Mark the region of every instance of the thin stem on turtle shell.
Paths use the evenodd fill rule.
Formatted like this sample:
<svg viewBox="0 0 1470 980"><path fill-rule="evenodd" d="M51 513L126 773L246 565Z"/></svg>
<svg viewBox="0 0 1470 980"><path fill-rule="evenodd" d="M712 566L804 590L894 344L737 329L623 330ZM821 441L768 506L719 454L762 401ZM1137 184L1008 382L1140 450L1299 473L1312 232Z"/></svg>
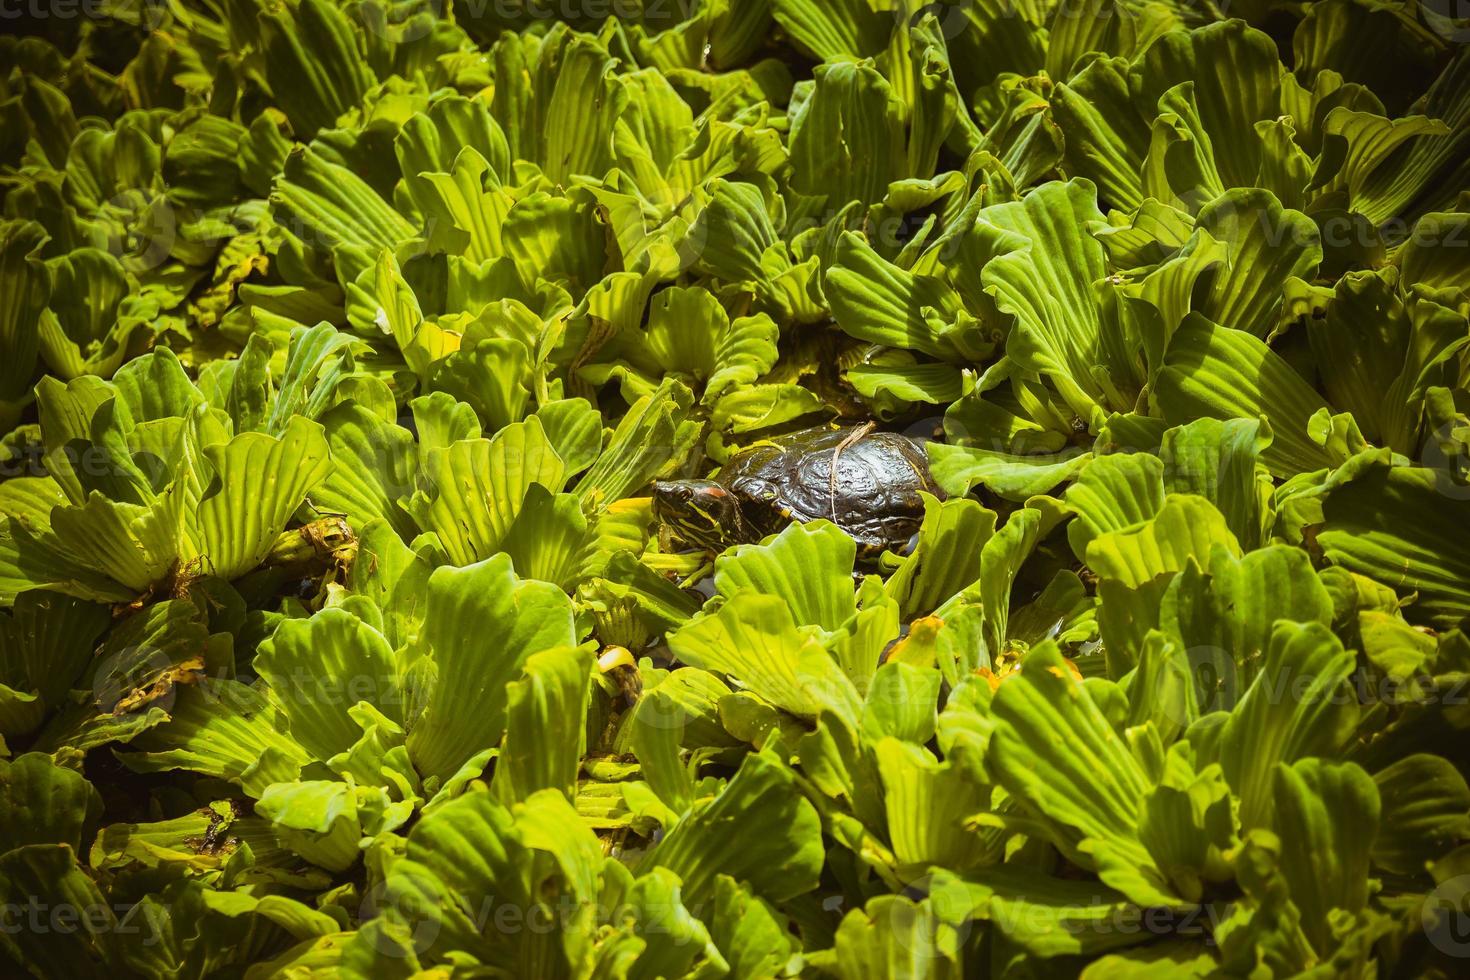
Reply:
<svg viewBox="0 0 1470 980"><path fill-rule="evenodd" d="M835 503L839 457L843 450L859 441L874 430L877 426L874 421L870 420L855 429L838 444L834 449L829 475L829 513L834 524L841 527L841 523L836 514Z"/></svg>

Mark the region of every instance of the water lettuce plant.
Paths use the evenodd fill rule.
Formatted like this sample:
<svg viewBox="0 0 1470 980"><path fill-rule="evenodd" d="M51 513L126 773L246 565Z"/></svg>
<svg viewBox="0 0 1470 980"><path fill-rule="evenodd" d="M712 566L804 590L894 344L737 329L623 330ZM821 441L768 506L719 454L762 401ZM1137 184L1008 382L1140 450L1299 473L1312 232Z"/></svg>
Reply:
<svg viewBox="0 0 1470 980"><path fill-rule="evenodd" d="M1448 5L1394 0L1084 0L101 1L30 5L0 46L0 965L35 977L577 977L1351 977L1464 975L1470 851L1470 31ZM654 480L707 477L744 446L835 420L921 436L937 486L912 545L870 561L837 523L819 520L707 554L660 527L649 494Z"/></svg>

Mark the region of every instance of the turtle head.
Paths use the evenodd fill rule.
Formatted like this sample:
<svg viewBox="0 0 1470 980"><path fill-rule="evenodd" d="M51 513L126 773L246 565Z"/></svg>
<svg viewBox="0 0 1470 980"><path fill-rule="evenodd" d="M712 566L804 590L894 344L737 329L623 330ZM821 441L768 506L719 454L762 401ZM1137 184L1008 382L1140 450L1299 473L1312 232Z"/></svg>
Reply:
<svg viewBox="0 0 1470 980"><path fill-rule="evenodd" d="M728 489L716 482L704 480L656 481L653 486L654 511L660 522L670 527L679 538L692 545L718 551L734 541L738 541L743 529L743 521L738 500Z"/></svg>

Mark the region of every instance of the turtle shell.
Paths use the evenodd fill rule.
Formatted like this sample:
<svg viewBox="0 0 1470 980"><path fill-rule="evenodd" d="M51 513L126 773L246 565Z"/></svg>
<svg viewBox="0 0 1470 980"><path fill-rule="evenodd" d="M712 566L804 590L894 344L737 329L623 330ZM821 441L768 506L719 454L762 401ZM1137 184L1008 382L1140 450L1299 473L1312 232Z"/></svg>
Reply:
<svg viewBox="0 0 1470 980"><path fill-rule="evenodd" d="M870 432L850 442L856 429L823 427L801 431L761 442L734 455L720 475L721 482L739 500L743 517L753 533L762 536L778 531L792 521L830 520L855 538L866 553L902 546L918 531L924 512L920 490L944 497L929 471L926 453L916 441L897 433Z"/></svg>

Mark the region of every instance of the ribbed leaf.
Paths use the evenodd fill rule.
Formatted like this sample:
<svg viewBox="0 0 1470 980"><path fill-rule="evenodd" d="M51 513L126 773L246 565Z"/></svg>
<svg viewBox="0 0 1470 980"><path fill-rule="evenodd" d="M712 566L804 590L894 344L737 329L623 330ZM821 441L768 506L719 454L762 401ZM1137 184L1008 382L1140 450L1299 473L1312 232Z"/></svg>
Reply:
<svg viewBox="0 0 1470 980"><path fill-rule="evenodd" d="M728 875L748 884L756 895L771 901L783 901L815 889L824 858L817 812L797 789L790 772L764 755L747 755L736 775L714 799L683 818L645 857L637 869L642 873L665 867L684 883L683 899L694 908L713 898L717 875ZM723 838L714 828L736 828L732 836Z"/></svg>
<svg viewBox="0 0 1470 980"><path fill-rule="evenodd" d="M997 515L971 499L958 498L941 502L930 494L923 494L925 514L914 550L885 583L888 594L899 601L902 618L906 620L929 613L980 577L982 567L982 550L994 534Z"/></svg>
<svg viewBox="0 0 1470 980"><path fill-rule="evenodd" d="M1308 554L1297 548L1274 544L1235 558L1224 546L1191 560L1165 591L1159 610L1160 628L1178 639L1194 672L1199 702L1204 710L1231 710L1255 677L1278 619L1330 625L1334 611L1328 592L1313 571Z"/></svg>
<svg viewBox="0 0 1470 980"><path fill-rule="evenodd" d="M298 5L262 14L260 20L266 72L278 102L302 140L311 137L319 129L332 125L341 114L357 107L365 91L374 81L346 12L323 0L302 0Z"/></svg>
<svg viewBox="0 0 1470 980"><path fill-rule="evenodd" d="M0 422L8 430L16 420L16 409L9 404L19 402L27 394L35 368L37 352L37 321L47 304L50 288L49 275L38 254L45 234L42 226L33 222L8 221L0 225L0 282L3 286L3 298L0 302L0 341L8 353L0 370Z"/></svg>
<svg viewBox="0 0 1470 980"><path fill-rule="evenodd" d="M200 501L198 513L194 516L208 573L230 580L258 566L307 494L328 476L331 466L326 439L321 426L303 417L294 416L279 439L260 433L244 433L227 443L203 449L215 472L214 480Z"/></svg>
<svg viewBox="0 0 1470 980"><path fill-rule="evenodd" d="M857 548L852 538L834 525L824 521L806 525L792 524L766 545L743 545L721 556L716 563L715 586L727 598L746 593L776 596L785 600L797 625L813 625L828 631L836 630L854 614L855 604L852 570Z"/></svg>
<svg viewBox="0 0 1470 980"><path fill-rule="evenodd" d="M1077 518L1067 528L1069 542L1075 555L1085 560L1089 544L1103 534L1128 530L1155 518L1164 505L1164 467L1157 457L1142 453L1106 455L1095 459L1080 472L1075 483L1067 489L1063 500L1077 513Z"/></svg>
<svg viewBox="0 0 1470 980"><path fill-rule="evenodd" d="M1180 901L1137 837L1138 821L1149 781L1144 769L1115 731L1087 691L1067 671L1054 644L1045 643L1032 650L1022 664L1020 675L1007 679L996 693L993 709L997 722L986 761L1007 791L1046 819L1053 840L1096 867L1102 880L1141 904L1178 905Z"/></svg>
<svg viewBox="0 0 1470 980"><path fill-rule="evenodd" d="M411 538L417 528L398 502L414 490L418 467L418 449L412 433L383 419L355 403L344 403L336 406L322 417L331 459L331 470L323 482L311 492L312 502L319 510L344 514L353 526L360 528L378 519L386 521L405 538Z"/></svg>
<svg viewBox="0 0 1470 980"><path fill-rule="evenodd" d="M58 766L51 757L40 753L28 753L12 760L0 760L0 853L31 845L63 844L78 852L86 836L101 813L102 799L95 789L80 773Z"/></svg>
<svg viewBox="0 0 1470 980"><path fill-rule="evenodd" d="M492 438L462 440L429 455L426 473L431 491L417 491L406 507L422 528L435 531L452 561L463 566L493 556L524 505L529 488L536 483L553 492L560 490L565 478L565 466L551 446L537 417L499 429Z"/></svg>
<svg viewBox="0 0 1470 980"><path fill-rule="evenodd" d="M1376 786L1367 773L1353 763L1333 764L1316 759L1303 759L1291 765L1277 764L1272 774L1275 805L1273 828L1287 845L1282 851L1282 868L1293 902L1300 911L1302 928L1320 955L1339 948L1334 932L1343 915L1355 915L1364 909L1370 893L1369 856L1379 831L1380 805Z"/></svg>
<svg viewBox="0 0 1470 980"><path fill-rule="evenodd" d="M889 738L879 741L875 747L878 770L882 781L889 836L895 856L905 870L918 871L937 865L960 872L996 862L1003 856L1004 843L998 836L976 833L964 821L990 808L992 788L983 782L976 758L960 752L940 763L922 746Z"/></svg>
<svg viewBox="0 0 1470 980"><path fill-rule="evenodd" d="M541 789L556 790L571 800L575 797L576 782L586 745L592 655L584 649L566 647L532 654L525 663L524 677L507 685L506 742L497 766L495 788L499 798L507 802L526 800Z"/></svg>
<svg viewBox="0 0 1470 980"><path fill-rule="evenodd" d="M831 656L814 637L797 629L790 607L780 596L741 592L726 602L716 613L698 618L667 637L670 648L683 663L721 673L775 706L799 716L814 718L826 707L855 722L857 711L857 692Z"/></svg>
<svg viewBox="0 0 1470 980"><path fill-rule="evenodd" d="M166 722L138 737L131 745L139 752L118 753L126 765L141 773L184 769L237 783L251 796L259 796L269 784L293 781L310 758L302 747L285 732L285 717L258 692L240 682L207 680L177 689L177 698Z"/></svg>
<svg viewBox="0 0 1470 980"><path fill-rule="evenodd" d="M1239 804L1239 823L1244 830L1270 825L1273 802L1272 780L1275 763L1290 763L1313 756L1331 756L1341 749L1357 722L1359 707L1348 680L1354 666L1354 657L1326 627L1318 623L1297 624L1282 621L1273 629L1260 672L1233 712L1220 726L1217 758Z"/></svg>
<svg viewBox="0 0 1470 980"><path fill-rule="evenodd" d="M1284 208L1268 189L1234 189L1200 209L1196 226L1226 246L1223 263L1211 277L1208 291L1195 307L1211 320L1265 338L1275 326L1286 285L1293 278L1312 280L1323 255L1316 224L1303 213Z"/></svg>
<svg viewBox="0 0 1470 980"><path fill-rule="evenodd" d="M846 231L838 241L835 260L825 278L826 294L831 304L833 317L846 333L861 340L920 351L953 362L963 362L987 354L993 347L982 335L978 322L965 310L959 293L939 278L912 273L883 259L861 235Z"/></svg>
<svg viewBox="0 0 1470 980"><path fill-rule="evenodd" d="M1373 776L1382 808L1379 832L1372 846L1372 858L1375 866L1394 873L1417 874L1430 863L1441 858L1470 834L1470 790L1463 777L1448 760L1436 755L1417 753L1398 760Z"/></svg>
<svg viewBox="0 0 1470 980"><path fill-rule="evenodd" d="M1164 484L1167 492L1195 494L1211 501L1223 515L1230 530L1245 549L1256 547L1262 539L1268 514L1263 498L1267 488L1267 475L1259 464L1259 456L1273 440L1269 428L1258 420L1240 419L1221 421L1204 418L1165 431L1159 453L1164 465Z"/></svg>
<svg viewBox="0 0 1470 980"><path fill-rule="evenodd" d="M427 606L421 640L435 666L433 686L422 715L411 725L408 742L410 755L421 775L448 779L475 753L499 745L505 726L508 683L519 677L529 657L538 652L575 644L570 601L556 586L518 579L507 556L501 555L466 568L439 568L429 577Z"/></svg>
<svg viewBox="0 0 1470 980"><path fill-rule="evenodd" d="M1464 488L1439 471L1416 467L1393 467L1378 461L1359 470L1356 475L1331 489L1323 504L1323 527L1316 538L1328 560L1404 593L1417 593L1417 600L1405 608L1405 615L1411 620L1449 630L1470 612L1470 543L1464 536L1444 534L1445 529L1460 527L1470 518L1470 499Z"/></svg>
<svg viewBox="0 0 1470 980"><path fill-rule="evenodd" d="M1180 326L1169 347L1154 395L1165 419L1172 424L1182 424L1202 416L1220 419L1266 417L1274 434L1274 442L1262 451L1262 458L1275 476L1284 477L1331 466L1331 457L1308 436L1308 419L1327 404L1287 363L1262 342L1247 333L1212 323L1193 313Z"/></svg>
<svg viewBox="0 0 1470 980"><path fill-rule="evenodd" d="M1158 576L1182 570L1189 559L1205 560L1217 545L1238 556L1240 550L1218 511L1204 499L1188 495L1173 495L1166 498L1156 515L1143 524L1105 533L1092 540L1086 551L1087 563L1100 578L1112 580L1130 588L1142 586Z"/></svg>
<svg viewBox="0 0 1470 980"><path fill-rule="evenodd" d="M270 696L288 719L292 737L322 762L350 749L364 735L361 726L348 714L360 701L369 703L400 724L403 717L403 696L396 660L384 636L343 609L325 609L306 619L284 620L270 637L261 644L253 664L257 673L270 685Z"/></svg>
<svg viewBox="0 0 1470 980"><path fill-rule="evenodd" d="M1131 407L1141 383L1141 354L1138 341L1129 337L1098 300L1094 284L1107 275L1102 247L1087 229L1101 220L1094 185L1084 180L1043 184L1020 201L994 205L981 211L971 232L985 267L981 278L1000 310L1017 318L1006 343L1006 356L1017 365L1044 378L1054 385L1071 411L1087 421L1097 406L1123 410Z"/></svg>

